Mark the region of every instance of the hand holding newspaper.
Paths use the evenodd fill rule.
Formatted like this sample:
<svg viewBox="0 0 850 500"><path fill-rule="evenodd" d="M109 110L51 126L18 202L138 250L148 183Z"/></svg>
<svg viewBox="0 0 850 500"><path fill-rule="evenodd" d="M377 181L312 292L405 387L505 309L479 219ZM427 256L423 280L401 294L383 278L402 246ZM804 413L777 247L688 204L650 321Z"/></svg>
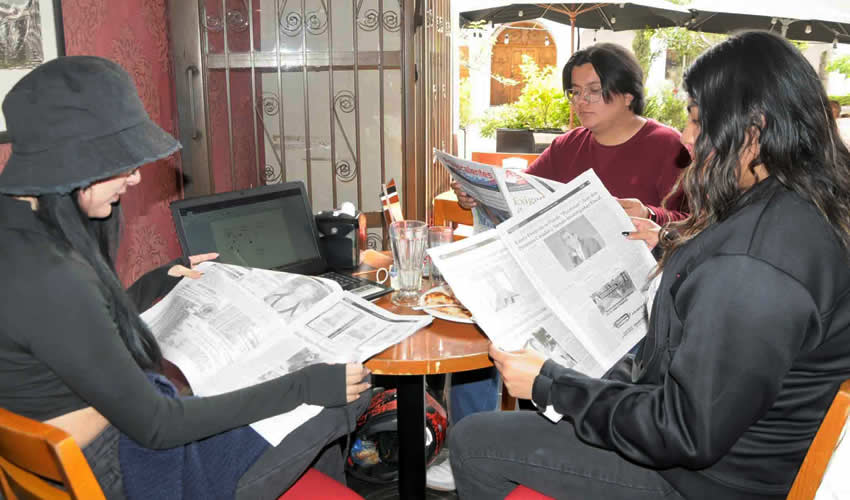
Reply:
<svg viewBox="0 0 850 500"><path fill-rule="evenodd" d="M629 218L591 169L492 229L449 245L432 248L427 251L460 301L471 311L477 322L496 346L505 350L532 348L565 366L592 376L600 376L635 345L646 333L647 322L642 291L656 262L643 242L624 239L621 232L635 230Z"/></svg>
<svg viewBox="0 0 850 500"><path fill-rule="evenodd" d="M492 228L510 217L523 212L536 202L562 185L558 182L536 177L525 173L461 159L435 149L434 153L436 158L451 174L453 179L458 182L463 190L477 201L478 205L473 209L476 217L476 232Z"/></svg>
<svg viewBox="0 0 850 500"><path fill-rule="evenodd" d="M197 280L183 280L161 301L142 315L160 344L165 357L180 368L197 396L210 396L239 389L290 373L311 364L322 362L334 363L361 362L408 337L431 321L430 316L404 316L393 314L342 289L337 283L321 278L207 262L197 267L205 274ZM254 423L252 427L274 446L299 425L319 413L321 407L303 404L293 411Z"/></svg>

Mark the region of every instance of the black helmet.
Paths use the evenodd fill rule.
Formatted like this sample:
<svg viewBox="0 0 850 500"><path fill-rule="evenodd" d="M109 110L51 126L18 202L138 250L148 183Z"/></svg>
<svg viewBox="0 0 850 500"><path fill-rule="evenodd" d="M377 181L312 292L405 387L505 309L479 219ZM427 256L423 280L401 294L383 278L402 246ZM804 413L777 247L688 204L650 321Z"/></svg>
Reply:
<svg viewBox="0 0 850 500"><path fill-rule="evenodd" d="M397 389L389 389L375 393L367 410L358 420L347 462L347 469L355 477L368 482L381 483L391 482L398 479L398 465L399 449L397 427ZM447 414L444 408L430 392L426 390L426 414L425 443L426 463L430 464L438 455L445 441L448 424Z"/></svg>

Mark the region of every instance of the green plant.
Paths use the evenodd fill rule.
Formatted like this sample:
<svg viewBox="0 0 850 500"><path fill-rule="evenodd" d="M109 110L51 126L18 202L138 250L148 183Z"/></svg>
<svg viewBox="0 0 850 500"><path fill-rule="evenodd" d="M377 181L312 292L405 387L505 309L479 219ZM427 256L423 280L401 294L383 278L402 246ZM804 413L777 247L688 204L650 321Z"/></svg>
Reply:
<svg viewBox="0 0 850 500"><path fill-rule="evenodd" d="M459 125L462 129L466 129L471 123L471 83L469 78L464 78L459 81Z"/></svg>
<svg viewBox="0 0 850 500"><path fill-rule="evenodd" d="M643 79L645 83L652 61L658 56L651 49L651 40L656 30L647 28L649 29L636 30L632 45L632 49L643 71Z"/></svg>
<svg viewBox="0 0 850 500"><path fill-rule="evenodd" d="M841 96L829 96L829 99L838 101L842 106L850 106L850 95L843 95Z"/></svg>
<svg viewBox="0 0 850 500"><path fill-rule="evenodd" d="M480 127L480 132L483 137L494 137L496 128L556 128L561 129L568 123L570 108L569 103L555 76L555 69L552 65L540 68L530 56L523 54L520 68L523 81L525 85L516 102L489 109L477 122Z"/></svg>
<svg viewBox="0 0 850 500"><path fill-rule="evenodd" d="M826 70L829 71L836 71L842 74L846 77L850 78L850 55L846 55L837 58L833 60L827 65Z"/></svg>
<svg viewBox="0 0 850 500"><path fill-rule="evenodd" d="M658 92L647 97L643 115L645 117L654 119L659 122L667 125L677 130L682 130L687 122L686 102L679 96L677 91L671 85L667 85Z"/></svg>

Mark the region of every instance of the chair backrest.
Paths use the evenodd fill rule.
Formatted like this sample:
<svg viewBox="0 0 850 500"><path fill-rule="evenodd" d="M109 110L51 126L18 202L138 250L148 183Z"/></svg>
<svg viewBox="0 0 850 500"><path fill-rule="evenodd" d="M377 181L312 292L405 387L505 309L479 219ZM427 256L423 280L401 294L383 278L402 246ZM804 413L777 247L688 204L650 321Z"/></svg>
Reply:
<svg viewBox="0 0 850 500"><path fill-rule="evenodd" d="M436 196L433 201L433 225L443 225L455 227L459 224L472 226L474 222L472 212L461 208L453 191L449 190Z"/></svg>
<svg viewBox="0 0 850 500"><path fill-rule="evenodd" d="M8 500L36 498L38 499L101 500L104 496L100 487L79 447L70 435L56 427L24 417L0 408L0 489ZM63 486L58 488L52 481Z"/></svg>
<svg viewBox="0 0 850 500"><path fill-rule="evenodd" d="M850 380L846 380L840 387L806 455L786 500L813 500L820 485L830 459L835 449L843 428L850 414Z"/></svg>
<svg viewBox="0 0 850 500"><path fill-rule="evenodd" d="M502 161L508 158L518 158L525 159L529 165L540 155L533 153L514 153L472 152L471 156L471 160L477 162L500 167L502 166Z"/></svg>

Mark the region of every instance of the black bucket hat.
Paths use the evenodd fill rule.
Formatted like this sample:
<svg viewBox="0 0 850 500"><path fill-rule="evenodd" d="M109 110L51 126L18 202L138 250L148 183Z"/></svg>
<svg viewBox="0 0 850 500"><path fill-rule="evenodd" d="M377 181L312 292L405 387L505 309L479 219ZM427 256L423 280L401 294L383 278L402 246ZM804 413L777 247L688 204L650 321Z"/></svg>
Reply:
<svg viewBox="0 0 850 500"><path fill-rule="evenodd" d="M63 194L171 155L181 147L178 141L151 121L144 108L132 79L118 64L102 58L89 56L69 56L57 58L37 67L18 82L7 95L2 106L12 144L12 153L0 176L0 193L20 195Z"/></svg>

